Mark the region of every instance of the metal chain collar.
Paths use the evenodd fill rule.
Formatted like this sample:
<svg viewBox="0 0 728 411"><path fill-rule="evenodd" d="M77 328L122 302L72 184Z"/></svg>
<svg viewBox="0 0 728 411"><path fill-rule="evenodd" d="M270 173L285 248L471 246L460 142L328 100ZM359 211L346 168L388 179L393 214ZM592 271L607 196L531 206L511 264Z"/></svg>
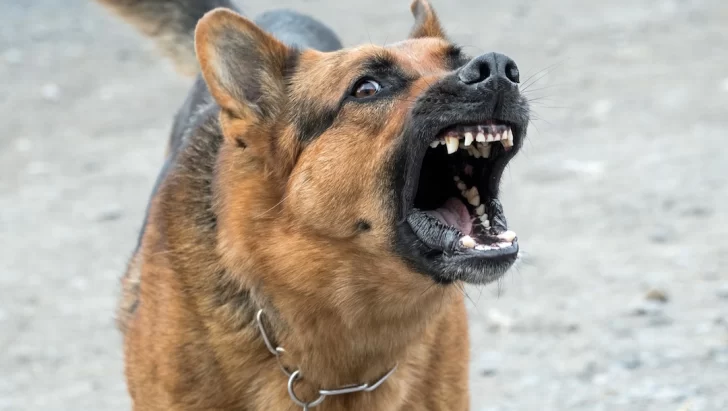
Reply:
<svg viewBox="0 0 728 411"><path fill-rule="evenodd" d="M288 382L287 387L290 398L295 404L301 407L306 411L319 405L324 401L326 397L362 392L369 392L373 391L383 384L395 371L399 365L396 363L394 367L372 384L366 383L358 385L349 385L334 389L322 389L318 390L319 397L312 401L308 402L303 401L296 396L293 388L294 382L302 378L299 369L291 372L282 364L280 356L286 351L281 347L274 347L266 333L262 323L262 317L263 311L261 308L256 315L256 321L262 337L269 352L275 356L279 366L282 371L288 378Z"/></svg>

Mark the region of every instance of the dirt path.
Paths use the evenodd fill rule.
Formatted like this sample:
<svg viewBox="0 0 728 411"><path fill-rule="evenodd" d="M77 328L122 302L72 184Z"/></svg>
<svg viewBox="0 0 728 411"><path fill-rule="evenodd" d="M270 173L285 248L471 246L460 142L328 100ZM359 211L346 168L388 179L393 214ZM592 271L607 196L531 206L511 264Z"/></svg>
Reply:
<svg viewBox="0 0 728 411"><path fill-rule="evenodd" d="M536 74L530 92L537 115L525 151L507 171L504 202L526 253L523 263L497 286L471 290L473 410L727 410L728 406L728 155L722 144L728 136L728 2L720 0L616 0L604 3L573 0L526 1L433 0L450 35L473 51L504 51L516 60L525 75ZM167 131L187 86L154 51L150 44L85 0L0 0L0 175L0 410L127 410L129 406L121 374L120 340L111 319L119 275L132 248L150 188L161 163ZM348 44L402 39L411 24L406 1L274 1L311 13L334 26ZM247 1L246 12L256 16L268 1ZM666 303L644 298L651 289L667 293Z"/></svg>

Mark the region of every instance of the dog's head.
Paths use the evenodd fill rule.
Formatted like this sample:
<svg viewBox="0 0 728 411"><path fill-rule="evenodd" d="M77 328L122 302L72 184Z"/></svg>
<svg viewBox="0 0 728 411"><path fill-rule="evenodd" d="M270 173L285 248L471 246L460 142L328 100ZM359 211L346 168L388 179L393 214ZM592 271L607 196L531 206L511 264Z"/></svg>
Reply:
<svg viewBox="0 0 728 411"><path fill-rule="evenodd" d="M434 11L425 0L415 0L411 6L416 22L409 39L383 47L368 45L326 53L291 49L236 13L220 9L209 13L200 21L196 33L196 48L205 81L221 109L220 122L225 139L217 166L222 246L238 251L237 258L252 260L260 246L276 248L278 255L295 255L309 266L323 259L351 267L364 255L408 267L410 272L425 274L441 284L459 281L484 284L500 277L516 259L519 248L513 232L507 230L505 216L497 198L501 175L508 161L517 153L525 137L529 113L526 99L518 92L519 73L516 64L503 54L489 53L474 57L467 56L445 37Z"/></svg>

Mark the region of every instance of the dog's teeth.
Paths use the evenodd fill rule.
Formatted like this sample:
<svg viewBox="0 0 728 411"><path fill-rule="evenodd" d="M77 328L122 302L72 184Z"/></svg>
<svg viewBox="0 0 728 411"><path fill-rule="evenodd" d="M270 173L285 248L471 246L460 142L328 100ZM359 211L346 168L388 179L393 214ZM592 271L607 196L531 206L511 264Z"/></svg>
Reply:
<svg viewBox="0 0 728 411"><path fill-rule="evenodd" d="M483 131L481 130L479 130L476 137L476 141L479 142L484 142L486 141L486 137Z"/></svg>
<svg viewBox="0 0 728 411"><path fill-rule="evenodd" d="M481 156L480 152L478 150L475 146L469 146L468 149L469 154L474 157L476 158L480 158Z"/></svg>
<svg viewBox="0 0 728 411"><path fill-rule="evenodd" d="M463 236L465 237L461 237L460 242L463 247L468 248L475 248L476 244L475 240L472 237L468 236Z"/></svg>
<svg viewBox="0 0 728 411"><path fill-rule="evenodd" d="M458 150L459 146L459 139L456 137L452 137L449 136L445 137L445 143L447 147L448 154L452 154L456 152Z"/></svg>
<svg viewBox="0 0 728 411"><path fill-rule="evenodd" d="M440 144L439 140L436 140L431 143L430 142L430 146L431 148L435 148Z"/></svg>
<svg viewBox="0 0 728 411"><path fill-rule="evenodd" d="M466 190L467 188L466 184L462 182L458 182L457 185L457 187L461 192Z"/></svg>
<svg viewBox="0 0 728 411"><path fill-rule="evenodd" d="M504 148L508 149L509 148L513 146L513 135L511 129L509 128L504 133L505 137L501 142Z"/></svg>
<svg viewBox="0 0 728 411"><path fill-rule="evenodd" d="M476 206L476 207L480 205L480 198L479 193L477 187L472 187L471 189L467 191L465 196L468 201L471 205Z"/></svg>
<svg viewBox="0 0 728 411"><path fill-rule="evenodd" d="M466 147L471 145L473 141L474 140L473 135L471 132L467 132L465 133L464 134L464 144Z"/></svg>
<svg viewBox="0 0 728 411"><path fill-rule="evenodd" d="M491 142L495 141L495 136L493 134L489 133L486 140L487 142Z"/></svg>
<svg viewBox="0 0 728 411"><path fill-rule="evenodd" d="M485 211L485 206L484 204L480 204L475 210L477 215L480 216L484 215Z"/></svg>
<svg viewBox="0 0 728 411"><path fill-rule="evenodd" d="M477 187L474 186L467 190L466 191L466 199L471 200L469 199L473 197L479 195L479 193Z"/></svg>
<svg viewBox="0 0 728 411"><path fill-rule="evenodd" d="M475 249L481 251L490 250L494 249L492 247L485 245L476 245Z"/></svg>
<svg viewBox="0 0 728 411"><path fill-rule="evenodd" d="M478 144L478 148L480 153L483 158L489 158L491 150L491 148L490 144L485 143L487 144Z"/></svg>
<svg viewBox="0 0 728 411"><path fill-rule="evenodd" d="M516 237L516 233L512 231L509 230L497 235L497 238L504 241L505 242L512 243L512 242Z"/></svg>
<svg viewBox="0 0 728 411"><path fill-rule="evenodd" d="M499 141L505 138L501 135L501 133L496 133L495 136L495 141Z"/></svg>
<svg viewBox="0 0 728 411"><path fill-rule="evenodd" d="M489 229L490 227L490 222L487 214L483 214L483 215L479 217L481 224L484 228Z"/></svg>
<svg viewBox="0 0 728 411"><path fill-rule="evenodd" d="M454 176L453 179L455 182L459 182L460 180L459 176Z"/></svg>
<svg viewBox="0 0 728 411"><path fill-rule="evenodd" d="M499 248L506 248L512 246L512 243L510 242L499 242L495 245Z"/></svg>

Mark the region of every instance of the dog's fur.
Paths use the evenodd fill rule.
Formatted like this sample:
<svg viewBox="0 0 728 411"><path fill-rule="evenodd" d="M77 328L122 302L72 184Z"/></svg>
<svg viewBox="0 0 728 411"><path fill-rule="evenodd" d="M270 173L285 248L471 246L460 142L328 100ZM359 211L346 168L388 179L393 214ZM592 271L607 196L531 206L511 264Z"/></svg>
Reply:
<svg viewBox="0 0 728 411"><path fill-rule="evenodd" d="M336 36L319 22L293 12L278 12L261 17L259 26L229 10L212 10L217 7L235 8L226 0L99 0L155 39L183 73L201 73L175 121L166 162L153 193L139 244L125 274L117 320L124 336L127 383L136 410L297 410L286 390L286 378L264 345L253 316L260 307L272 339L286 350L281 360L291 369L300 369L303 379L294 386L300 398L315 399L315 390L374 381L396 364L400 365L391 378L375 391L326 398L318 410L468 410L468 340L465 307L456 284L439 284L415 270L398 256L392 245L397 212L391 198L392 155L398 145L412 101L435 80L453 70L454 46L446 39L435 13L425 0L415 0L411 7L416 20L409 39L386 48L369 45L342 50ZM338 104L341 96L365 65L383 61L413 78L405 94L380 105Z"/></svg>

